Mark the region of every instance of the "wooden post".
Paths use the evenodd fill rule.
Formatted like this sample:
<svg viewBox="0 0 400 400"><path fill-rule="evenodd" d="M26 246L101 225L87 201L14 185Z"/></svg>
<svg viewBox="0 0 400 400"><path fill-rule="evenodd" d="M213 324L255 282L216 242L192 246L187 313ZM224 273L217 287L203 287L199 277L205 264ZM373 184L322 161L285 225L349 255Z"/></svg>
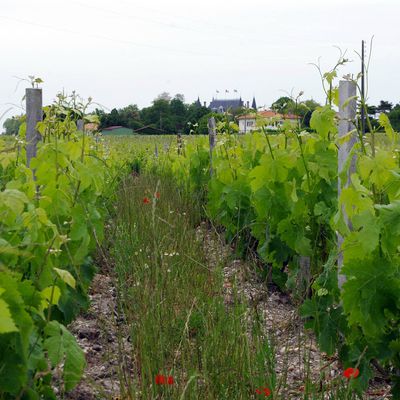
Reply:
<svg viewBox="0 0 400 400"><path fill-rule="evenodd" d="M156 158L158 158L158 147L156 143L155 146L155 152L154 153Z"/></svg>
<svg viewBox="0 0 400 400"><path fill-rule="evenodd" d="M77 127L78 131L82 131L83 133L84 129L84 123L83 119L79 119L78 121L77 119Z"/></svg>
<svg viewBox="0 0 400 400"><path fill-rule="evenodd" d="M38 122L42 121L43 117L42 108L42 89L36 88L27 88L26 91L26 163L28 168L30 167L30 163L32 158L36 157L37 151L37 144L41 138L41 137L36 127Z"/></svg>
<svg viewBox="0 0 400 400"><path fill-rule="evenodd" d="M301 295L304 295L306 290L308 289L308 285L310 285L311 279L311 258L308 256L300 256L299 259L299 266L300 272L299 277L297 280L297 288L301 293Z"/></svg>
<svg viewBox="0 0 400 400"><path fill-rule="evenodd" d="M178 152L178 155L181 155L182 153L182 141L181 132L178 132L177 135Z"/></svg>
<svg viewBox="0 0 400 400"><path fill-rule="evenodd" d="M213 165L212 160L213 150L215 146L216 132L216 127L215 118L211 116L208 121L209 142L210 148L210 174L212 177L213 173Z"/></svg>
<svg viewBox="0 0 400 400"><path fill-rule="evenodd" d="M355 129L356 128L355 123L357 106L356 97L357 90L356 83L351 81L339 81L339 130L338 135L339 139ZM340 145L339 144L338 157L338 174L340 175L343 169L347 159L354 145L357 141L356 131L354 131L346 142ZM341 274L343 263L343 254L341 249L343 242L343 237L338 233L338 281L339 289L341 289L346 280L345 276ZM347 172L347 179L343 186L346 187L350 184L350 175L356 171L356 157L353 155L349 169ZM339 176L338 181L338 199L340 196L343 187ZM351 229L351 225L343 209L342 210L346 225Z"/></svg>

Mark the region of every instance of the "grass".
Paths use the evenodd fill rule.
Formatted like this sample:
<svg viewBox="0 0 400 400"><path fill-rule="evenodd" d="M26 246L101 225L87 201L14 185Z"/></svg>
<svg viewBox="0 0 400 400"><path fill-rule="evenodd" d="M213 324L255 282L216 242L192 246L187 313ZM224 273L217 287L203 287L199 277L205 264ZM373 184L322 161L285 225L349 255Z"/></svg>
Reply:
<svg viewBox="0 0 400 400"><path fill-rule="evenodd" d="M126 181L121 189L117 206L117 216L115 221L114 256L121 313L129 330L131 349L121 348L122 358L134 360L129 368L127 360L120 369L122 398L137 399L253 399L256 388L270 385L267 363L269 349L268 342L259 335L261 322L249 315L245 302L236 295L234 303L228 309L223 300L223 284L222 265L208 265L202 242L196 234L195 226L200 222L200 206L194 198L188 196L167 177L160 180L153 176L140 176ZM155 385L155 377L159 374L173 377L174 385Z"/></svg>

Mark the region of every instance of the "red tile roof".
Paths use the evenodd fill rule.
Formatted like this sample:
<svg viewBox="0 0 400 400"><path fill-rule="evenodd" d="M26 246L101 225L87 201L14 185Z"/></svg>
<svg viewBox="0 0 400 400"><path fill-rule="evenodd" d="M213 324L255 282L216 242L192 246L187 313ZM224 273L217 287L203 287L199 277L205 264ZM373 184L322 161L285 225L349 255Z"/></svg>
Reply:
<svg viewBox="0 0 400 400"><path fill-rule="evenodd" d="M267 110L263 111L260 111L257 115L263 118L271 118L290 119L299 119L300 117L293 114L282 114L275 112L271 110ZM250 114L243 115L239 117L238 116L238 120L249 119L255 119L255 113Z"/></svg>
<svg viewBox="0 0 400 400"><path fill-rule="evenodd" d="M85 130L90 131L94 131L98 130L99 126L99 124L95 123L86 123L84 127L85 127Z"/></svg>

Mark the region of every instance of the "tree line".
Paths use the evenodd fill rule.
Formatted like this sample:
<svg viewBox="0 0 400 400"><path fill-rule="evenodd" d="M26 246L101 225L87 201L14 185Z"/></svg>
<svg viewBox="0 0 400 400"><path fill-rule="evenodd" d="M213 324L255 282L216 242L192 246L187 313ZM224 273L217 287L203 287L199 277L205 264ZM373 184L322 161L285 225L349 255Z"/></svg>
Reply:
<svg viewBox="0 0 400 400"><path fill-rule="evenodd" d="M209 108L202 106L199 101L190 104L186 104L183 94L176 94L173 98L168 93L164 92L154 99L151 106L139 109L137 105L130 105L126 107L118 109L113 109L108 114L103 110L96 109L95 112L99 117L100 123L100 130L112 126L123 126L144 134L158 133L174 133L181 132L185 134L204 134L208 133L207 126L208 119L211 115Z"/></svg>
<svg viewBox="0 0 400 400"><path fill-rule="evenodd" d="M178 132L185 134L208 134L208 119L213 115L217 121L228 118L234 120L237 116L250 112L244 108L237 110L232 110L229 116L225 116L211 112L209 108L201 104L199 100L191 104L186 104L183 94L177 94L173 97L168 93L164 92L154 99L150 106L141 109L136 105L130 105L118 109L114 108L109 112L97 108L93 113L99 117L100 125L99 130L113 126L122 126L142 134L152 134L157 133L174 134ZM312 112L321 104L313 100L297 101L283 95L272 104L271 109L281 114L294 114L301 117L303 128L308 128ZM383 113L387 114L395 130L400 132L400 102L395 105L382 99L377 106L369 105L367 109L373 123L378 114ZM3 122L4 133L8 135L17 135L23 116L13 116Z"/></svg>

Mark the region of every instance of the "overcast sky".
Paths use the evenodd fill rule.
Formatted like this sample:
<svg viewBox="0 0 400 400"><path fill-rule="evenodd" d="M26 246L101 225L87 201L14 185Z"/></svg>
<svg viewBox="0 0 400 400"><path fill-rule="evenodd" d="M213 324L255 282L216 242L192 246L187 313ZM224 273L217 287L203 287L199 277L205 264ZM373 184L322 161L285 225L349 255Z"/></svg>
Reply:
<svg viewBox="0 0 400 400"><path fill-rule="evenodd" d="M0 115L9 107L8 103L21 104L25 82L16 89L18 78L33 75L43 78L44 103L51 101L60 90L76 91L84 97L91 97L108 109L133 104L146 107L160 92L183 93L189 103L198 97L208 103L218 90L220 98L232 97L235 88L245 101L255 95L258 105L268 106L286 91L296 93L303 89L305 98L324 99L317 70L309 64L320 59L322 68L327 71L334 63L339 54L335 46L347 51L352 63L342 69L342 73L358 73L359 62L354 50L359 50L361 39L369 40L375 35L369 80L369 95L371 105L382 99L400 103L400 0L282 0L278 1L260 0L160 0L156 1L122 0L0 0L0 29L1 51L0 74ZM16 108L7 115L19 112Z"/></svg>

